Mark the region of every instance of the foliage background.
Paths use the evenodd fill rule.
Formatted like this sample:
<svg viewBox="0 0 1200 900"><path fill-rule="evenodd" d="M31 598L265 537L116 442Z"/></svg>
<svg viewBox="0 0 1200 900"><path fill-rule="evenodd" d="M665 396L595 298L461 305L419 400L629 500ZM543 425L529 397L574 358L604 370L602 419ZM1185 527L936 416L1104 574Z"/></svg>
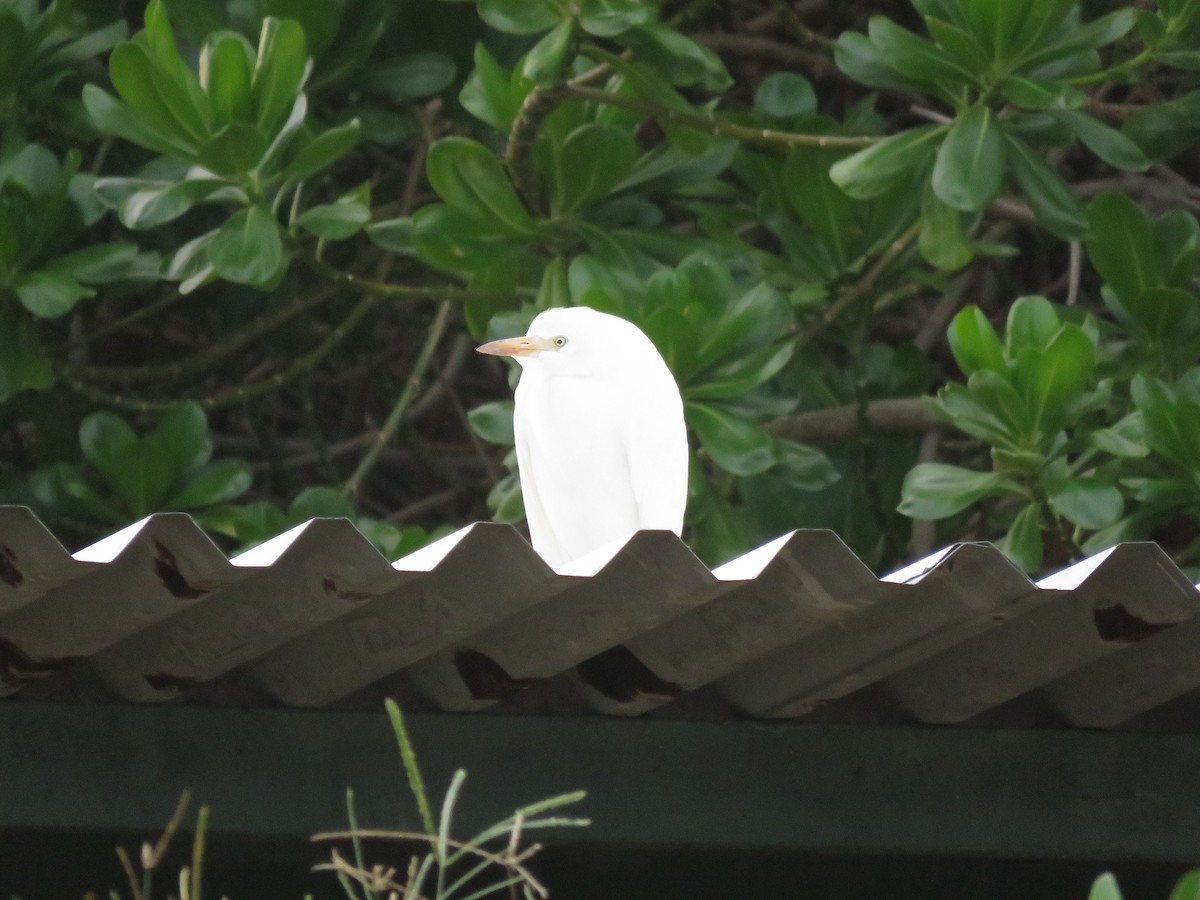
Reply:
<svg viewBox="0 0 1200 900"><path fill-rule="evenodd" d="M685 393L694 454L685 540L713 564L794 527L830 527L880 571L954 540L995 540L1027 571L1045 571L1121 540L1156 539L1185 567L1200 557L1200 297L1197 293L1200 112L1200 1L917 0L911 2L555 0L192 0L0 1L0 501L31 504L67 543L82 544L154 510L186 509L230 549L261 540L313 515L349 515L391 558L476 518L521 521L511 452L510 371L471 352L481 339L520 333L539 307L583 302L636 320L663 350Z"/></svg>

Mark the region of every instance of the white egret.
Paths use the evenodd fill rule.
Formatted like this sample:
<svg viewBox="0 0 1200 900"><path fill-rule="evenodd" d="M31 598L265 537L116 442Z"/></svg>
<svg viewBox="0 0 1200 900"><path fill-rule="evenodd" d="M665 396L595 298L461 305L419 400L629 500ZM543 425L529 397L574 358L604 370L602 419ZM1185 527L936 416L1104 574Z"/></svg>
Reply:
<svg viewBox="0 0 1200 900"><path fill-rule="evenodd" d="M532 321L527 335L490 342L478 348L481 353L513 357L523 368L515 394L514 430L519 474L532 545L554 569L640 529L666 529L680 535L687 495L688 449L681 395L673 376L653 343L638 327L621 318L582 306L545 310Z"/></svg>

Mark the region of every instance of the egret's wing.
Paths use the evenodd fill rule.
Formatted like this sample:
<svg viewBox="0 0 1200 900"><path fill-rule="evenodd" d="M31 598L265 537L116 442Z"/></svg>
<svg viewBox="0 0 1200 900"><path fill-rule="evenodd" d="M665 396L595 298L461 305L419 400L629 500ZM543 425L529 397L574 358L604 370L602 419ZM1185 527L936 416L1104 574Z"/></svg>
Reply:
<svg viewBox="0 0 1200 900"><path fill-rule="evenodd" d="M626 437L629 478L638 510L638 527L642 529L665 529L680 535L686 505L689 460L686 433L680 396L676 384L664 367L662 371L642 380L636 412L628 419Z"/></svg>
<svg viewBox="0 0 1200 900"><path fill-rule="evenodd" d="M566 556L555 536L537 485L537 464L534 460L531 439L535 431L529 419L532 413L519 397L514 412L514 433L519 475L524 509L533 547L551 566L556 566L566 561Z"/></svg>

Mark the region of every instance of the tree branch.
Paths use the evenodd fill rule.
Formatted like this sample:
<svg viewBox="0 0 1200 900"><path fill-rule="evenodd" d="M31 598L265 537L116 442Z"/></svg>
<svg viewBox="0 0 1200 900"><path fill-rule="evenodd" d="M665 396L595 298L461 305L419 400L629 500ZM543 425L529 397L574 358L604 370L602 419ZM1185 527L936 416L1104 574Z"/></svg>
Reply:
<svg viewBox="0 0 1200 900"><path fill-rule="evenodd" d="M875 136L840 136L786 132L741 125L705 115L674 109L637 97L616 94L603 90L577 85L570 85L563 88L565 98L594 102L629 109L655 119L686 126L717 136L733 137L748 143L775 146L804 146L831 149L861 149L879 142L884 138Z"/></svg>
<svg viewBox="0 0 1200 900"><path fill-rule="evenodd" d="M832 443L859 438L864 434L863 421L872 434L920 435L934 429L947 428L948 424L934 414L930 405L931 397L882 398L867 403L865 409L855 404L803 412L775 419L767 424L766 429L775 436L803 444L819 444Z"/></svg>

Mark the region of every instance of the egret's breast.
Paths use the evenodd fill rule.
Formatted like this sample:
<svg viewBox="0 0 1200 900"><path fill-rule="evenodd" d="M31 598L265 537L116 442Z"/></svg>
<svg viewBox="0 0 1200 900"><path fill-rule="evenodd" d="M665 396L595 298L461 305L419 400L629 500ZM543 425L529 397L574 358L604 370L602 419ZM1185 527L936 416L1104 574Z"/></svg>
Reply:
<svg viewBox="0 0 1200 900"><path fill-rule="evenodd" d="M626 435L630 399L609 385L585 378L523 378L517 391L516 429L527 450L530 471L521 473L523 480L533 480L550 526L564 548L573 554L586 552L638 528L636 503L631 482Z"/></svg>

